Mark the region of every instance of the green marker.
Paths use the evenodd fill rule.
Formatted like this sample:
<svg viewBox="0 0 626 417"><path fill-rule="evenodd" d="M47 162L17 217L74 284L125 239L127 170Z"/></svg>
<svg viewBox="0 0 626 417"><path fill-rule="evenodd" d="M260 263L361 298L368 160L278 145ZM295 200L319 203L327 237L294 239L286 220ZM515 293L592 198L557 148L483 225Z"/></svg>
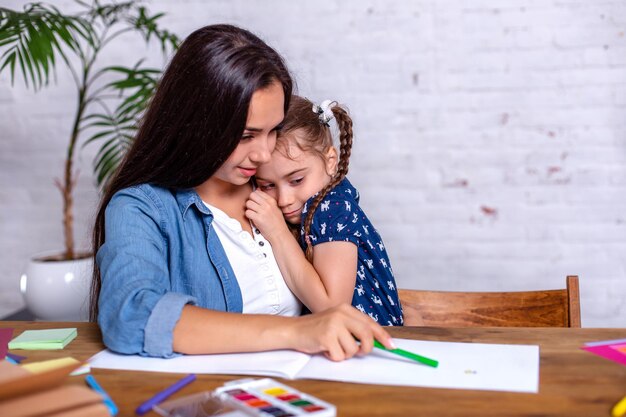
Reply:
<svg viewBox="0 0 626 417"><path fill-rule="evenodd" d="M438 367L439 361L422 356L416 354L405 350L399 349L389 349L385 347L380 343L376 340L374 340L374 347L393 353L418 362L435 368Z"/></svg>

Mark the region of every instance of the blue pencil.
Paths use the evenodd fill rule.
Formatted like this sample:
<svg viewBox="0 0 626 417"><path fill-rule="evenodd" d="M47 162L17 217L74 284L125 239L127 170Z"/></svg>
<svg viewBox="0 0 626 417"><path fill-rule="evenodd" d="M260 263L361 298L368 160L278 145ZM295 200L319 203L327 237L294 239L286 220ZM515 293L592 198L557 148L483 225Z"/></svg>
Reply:
<svg viewBox="0 0 626 417"><path fill-rule="evenodd" d="M192 382L196 379L196 374L190 374L180 380L169 387L159 392L152 397L141 404L136 410L136 414L142 415L146 413L152 409L156 405L160 403L173 394L181 389L185 386Z"/></svg>
<svg viewBox="0 0 626 417"><path fill-rule="evenodd" d="M85 379L88 385L95 391L102 395L104 404L108 409L111 416L116 416L118 413L118 408L106 391L102 388L92 375L87 375Z"/></svg>
<svg viewBox="0 0 626 417"><path fill-rule="evenodd" d="M11 357L7 355L5 358L6 361L15 365L19 365L19 363Z"/></svg>

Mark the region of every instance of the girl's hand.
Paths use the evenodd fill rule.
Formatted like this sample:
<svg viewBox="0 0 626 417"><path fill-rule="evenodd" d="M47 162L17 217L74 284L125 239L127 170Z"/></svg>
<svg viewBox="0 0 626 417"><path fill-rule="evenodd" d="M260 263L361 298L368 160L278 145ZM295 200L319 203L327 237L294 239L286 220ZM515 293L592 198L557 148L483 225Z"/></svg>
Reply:
<svg viewBox="0 0 626 417"><path fill-rule="evenodd" d="M290 335L289 346L294 349L309 354L323 352L328 359L335 361L341 361L357 355L364 355L370 353L373 347L374 338L390 350L395 348L389 334L382 327L369 317L348 304L342 304L322 312L299 317L294 320L294 326Z"/></svg>
<svg viewBox="0 0 626 417"><path fill-rule="evenodd" d="M251 193L249 198L246 203L246 209L245 214L261 232L266 239L273 243L274 239L278 238L285 232L290 233L282 213L275 199L266 193L260 190L256 190Z"/></svg>

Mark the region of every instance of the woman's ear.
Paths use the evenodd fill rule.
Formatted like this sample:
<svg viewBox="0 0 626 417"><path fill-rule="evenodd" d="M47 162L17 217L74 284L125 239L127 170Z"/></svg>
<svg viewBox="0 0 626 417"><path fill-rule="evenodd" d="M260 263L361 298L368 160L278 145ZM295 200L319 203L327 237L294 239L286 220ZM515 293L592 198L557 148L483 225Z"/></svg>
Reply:
<svg viewBox="0 0 626 417"><path fill-rule="evenodd" d="M325 153L325 159L326 163L325 165L327 174L331 177L335 175L337 171L338 161L338 156L336 148L334 146L330 146Z"/></svg>

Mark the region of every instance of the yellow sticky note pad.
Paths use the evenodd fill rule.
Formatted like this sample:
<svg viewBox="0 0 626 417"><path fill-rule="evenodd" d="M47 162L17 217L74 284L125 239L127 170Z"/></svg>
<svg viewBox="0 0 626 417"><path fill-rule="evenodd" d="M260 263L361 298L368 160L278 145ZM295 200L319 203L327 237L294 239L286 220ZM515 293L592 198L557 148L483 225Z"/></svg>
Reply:
<svg viewBox="0 0 626 417"><path fill-rule="evenodd" d="M21 367L35 374L40 373L75 364L77 365L81 362L71 357L66 357L62 358L43 361L24 364Z"/></svg>

